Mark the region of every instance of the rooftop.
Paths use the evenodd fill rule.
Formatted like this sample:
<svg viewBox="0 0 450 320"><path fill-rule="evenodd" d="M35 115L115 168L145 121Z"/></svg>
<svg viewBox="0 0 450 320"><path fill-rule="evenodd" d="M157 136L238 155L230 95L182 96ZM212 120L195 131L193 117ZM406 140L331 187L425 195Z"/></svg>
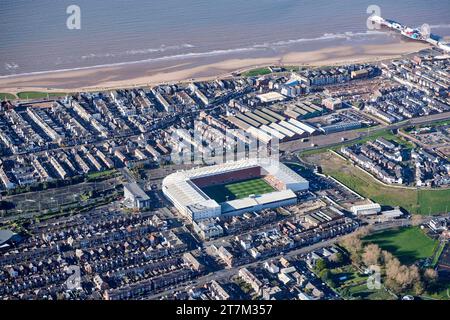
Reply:
<svg viewBox="0 0 450 320"><path fill-rule="evenodd" d="M289 189L287 190L277 191L265 194L260 195L255 197L251 197L229 201L222 204L222 212L225 213L247 208L259 205L262 205L280 201L296 198L296 194L291 190Z"/></svg>
<svg viewBox="0 0 450 320"><path fill-rule="evenodd" d="M285 99L286 97L281 94L277 92L269 92L267 93L258 95L258 97L261 101L266 102L270 102L281 101Z"/></svg>
<svg viewBox="0 0 450 320"><path fill-rule="evenodd" d="M0 230L0 246L7 242L17 234L9 230Z"/></svg>
<svg viewBox="0 0 450 320"><path fill-rule="evenodd" d="M139 198L142 200L150 200L149 196L135 183L128 183L130 184L125 184L124 187L126 189L134 196Z"/></svg>

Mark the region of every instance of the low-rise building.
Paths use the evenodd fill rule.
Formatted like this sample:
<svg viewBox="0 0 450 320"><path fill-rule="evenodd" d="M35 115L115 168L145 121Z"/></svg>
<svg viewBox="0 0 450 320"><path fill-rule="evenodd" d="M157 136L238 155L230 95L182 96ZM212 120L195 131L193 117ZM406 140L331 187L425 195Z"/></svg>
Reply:
<svg viewBox="0 0 450 320"><path fill-rule="evenodd" d="M131 208L140 209L149 208L151 204L149 196L135 183L131 183L124 185L124 198L125 196L124 203L125 205Z"/></svg>
<svg viewBox="0 0 450 320"><path fill-rule="evenodd" d="M351 208L352 213L355 215L375 215L381 212L381 207L380 205L376 203L372 203L372 204L361 205L353 206Z"/></svg>

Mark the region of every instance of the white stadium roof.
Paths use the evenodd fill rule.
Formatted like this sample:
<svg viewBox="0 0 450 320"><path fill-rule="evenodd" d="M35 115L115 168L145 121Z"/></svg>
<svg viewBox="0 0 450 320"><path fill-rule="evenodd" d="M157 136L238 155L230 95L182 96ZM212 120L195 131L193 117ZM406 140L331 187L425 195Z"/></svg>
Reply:
<svg viewBox="0 0 450 320"><path fill-rule="evenodd" d="M251 197L229 201L222 204L222 212L225 213L257 206L281 201L296 198L296 195L291 189L286 190L278 191L260 195L258 195L255 197Z"/></svg>
<svg viewBox="0 0 450 320"><path fill-rule="evenodd" d="M281 163L277 160L269 159L246 159L242 160L229 162L222 164L175 172L162 180L164 194L169 194L170 198L179 206L187 209L192 212L208 209L216 210L220 205L216 201L210 198L198 187L190 180L194 179L237 171L258 166L281 181L286 185L286 190L278 191L262 195L258 195L254 198L250 197L242 199L229 201L222 205L222 211L226 208L230 209L231 207L240 208L247 208L253 206L261 205L293 198L296 194L292 191L303 190L308 188L308 181Z"/></svg>
<svg viewBox="0 0 450 320"><path fill-rule="evenodd" d="M173 182L177 183L187 179L194 179L212 175L224 173L241 170L247 168L258 166L258 160L254 159L245 159L247 160L232 161L221 164L203 167L200 167L189 170L185 170L179 171L168 176L162 182L169 183Z"/></svg>
<svg viewBox="0 0 450 320"><path fill-rule="evenodd" d="M236 171L257 166L259 166L263 168L271 174L286 183L293 182L304 182L306 180L277 160L271 159L243 159L245 160L232 161L221 164L179 171L168 176L163 181L163 185L178 184L184 181L214 175Z"/></svg>
<svg viewBox="0 0 450 320"><path fill-rule="evenodd" d="M293 171L283 164L278 162L273 162L269 165L263 167L263 168L278 179L285 183L286 185L296 183L303 183L308 181Z"/></svg>
<svg viewBox="0 0 450 320"><path fill-rule="evenodd" d="M198 188L189 180L184 181L180 181L180 183L175 183L170 186L177 195L178 200L187 206L189 205L202 203L206 200L210 199Z"/></svg>

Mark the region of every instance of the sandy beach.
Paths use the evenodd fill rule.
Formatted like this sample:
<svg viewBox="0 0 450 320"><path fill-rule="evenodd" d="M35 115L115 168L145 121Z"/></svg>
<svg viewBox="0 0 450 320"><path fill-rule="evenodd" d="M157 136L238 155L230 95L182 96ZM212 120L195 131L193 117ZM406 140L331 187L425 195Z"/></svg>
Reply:
<svg viewBox="0 0 450 320"><path fill-rule="evenodd" d="M427 44L407 41L393 44L354 46L343 46L305 52L292 52L273 57L255 59L251 58L225 60L220 62L206 63L199 61L186 61L178 62L174 65L164 66L143 63L73 70L6 77L0 78L0 92L15 93L25 91L66 92L91 91L99 91L117 88L125 88L145 86L150 86L163 83L170 83L197 80L205 80L213 78L230 76L232 72L241 72L252 68L270 65L293 65L316 66L377 61L394 58L430 47Z"/></svg>

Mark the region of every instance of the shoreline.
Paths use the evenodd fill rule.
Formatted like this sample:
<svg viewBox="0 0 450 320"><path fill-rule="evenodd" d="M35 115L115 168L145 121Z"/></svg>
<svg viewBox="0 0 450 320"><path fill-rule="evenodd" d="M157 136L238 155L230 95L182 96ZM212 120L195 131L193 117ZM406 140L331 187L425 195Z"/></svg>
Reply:
<svg viewBox="0 0 450 320"><path fill-rule="evenodd" d="M330 47L312 51L288 52L277 56L260 58L241 58L225 59L219 62L195 61L185 61L166 66L152 66L145 63L132 65L109 67L104 67L43 73L28 75L22 75L0 78L0 92L15 94L26 91L36 91L49 93L66 92L105 91L121 88L131 88L151 86L162 84L182 83L196 81L204 81L230 77L236 73L242 73L249 70L273 65L282 66L294 65L308 67L316 67L341 64L375 62L389 59L393 59L431 47L427 44L416 42L403 41L398 43L377 45L347 46Z"/></svg>

